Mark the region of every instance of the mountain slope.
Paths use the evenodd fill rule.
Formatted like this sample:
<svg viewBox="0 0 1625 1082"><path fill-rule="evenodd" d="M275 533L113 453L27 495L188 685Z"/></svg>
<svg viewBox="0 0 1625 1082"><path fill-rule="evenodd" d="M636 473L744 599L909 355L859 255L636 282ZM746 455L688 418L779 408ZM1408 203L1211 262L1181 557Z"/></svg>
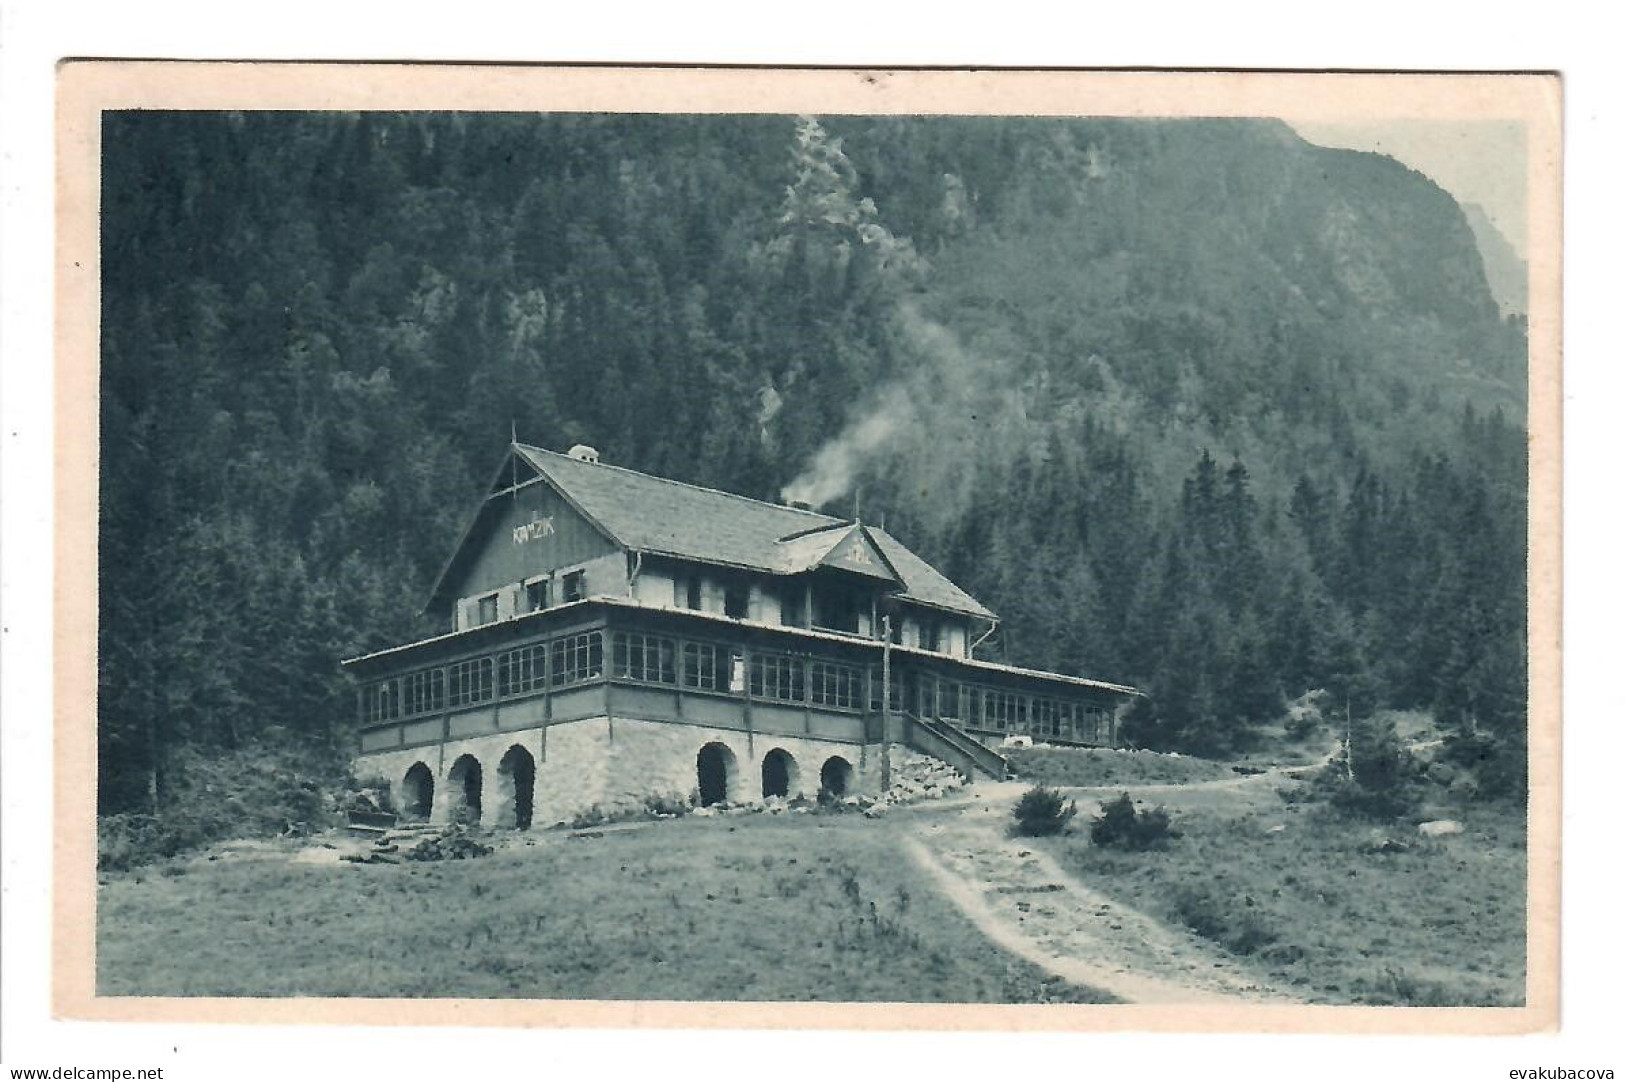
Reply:
<svg viewBox="0 0 1625 1082"><path fill-rule="evenodd" d="M1506 237L1490 219L1482 207L1472 203L1462 204L1462 209L1474 234L1483 263L1487 282L1503 314L1527 315L1528 268Z"/></svg>
<svg viewBox="0 0 1625 1082"><path fill-rule="evenodd" d="M145 802L186 748L230 746L271 734L346 749L352 703L333 660L434 631L415 610L509 434L556 449L587 441L615 464L766 498L801 485L843 515L857 504L1006 617L989 648L1015 660L1144 684L1158 694L1143 740L1224 745L1308 686L1337 687L1361 702L1422 703L1513 728L1521 712L1524 338L1498 315L1466 217L1439 187L1385 157L1315 148L1275 121L193 113L109 114L104 128L101 593L102 795L109 808Z"/></svg>

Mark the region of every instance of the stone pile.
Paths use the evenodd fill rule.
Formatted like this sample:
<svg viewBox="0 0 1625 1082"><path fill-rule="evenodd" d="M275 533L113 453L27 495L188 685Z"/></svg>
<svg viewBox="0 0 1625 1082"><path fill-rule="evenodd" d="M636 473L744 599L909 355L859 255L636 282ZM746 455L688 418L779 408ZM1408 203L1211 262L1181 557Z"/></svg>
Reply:
<svg viewBox="0 0 1625 1082"><path fill-rule="evenodd" d="M428 861L473 859L491 854L494 848L479 841L470 835L464 827L452 826L442 833L430 834L402 853L405 859L415 861Z"/></svg>
<svg viewBox="0 0 1625 1082"><path fill-rule="evenodd" d="M805 814L813 809L812 803L804 798L788 799L778 796L758 800L723 802L695 808L687 814L700 817L731 816L757 813L772 814Z"/></svg>
<svg viewBox="0 0 1625 1082"><path fill-rule="evenodd" d="M944 797L960 789L966 784L959 772L942 760L913 751L894 748L892 754L892 785L884 797L885 804L904 804Z"/></svg>
<svg viewBox="0 0 1625 1082"><path fill-rule="evenodd" d="M398 864L404 861L432 861L476 858L490 854L494 848L479 841L463 826L431 827L424 824L389 831L378 837L368 849L344 854L337 858L348 863L365 864Z"/></svg>

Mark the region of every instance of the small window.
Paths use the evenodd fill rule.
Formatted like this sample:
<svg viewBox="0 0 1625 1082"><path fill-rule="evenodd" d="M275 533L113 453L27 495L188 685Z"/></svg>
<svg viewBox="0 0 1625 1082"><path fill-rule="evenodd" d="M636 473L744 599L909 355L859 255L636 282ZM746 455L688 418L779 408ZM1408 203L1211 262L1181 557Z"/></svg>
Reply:
<svg viewBox="0 0 1625 1082"><path fill-rule="evenodd" d="M554 640L551 645L550 683L555 687L582 682L600 677L603 672L603 641L601 632L593 631Z"/></svg>
<svg viewBox="0 0 1625 1082"><path fill-rule="evenodd" d="M525 604L527 612L534 612L546 609L550 605L548 580L544 579L525 585Z"/></svg>
<svg viewBox="0 0 1625 1082"><path fill-rule="evenodd" d="M404 710L409 715L441 710L444 706L445 696L444 670L434 669L411 674L404 678Z"/></svg>
<svg viewBox="0 0 1625 1082"><path fill-rule="evenodd" d="M921 622L921 648L935 652L941 652L944 647L943 641L944 635L942 626L935 621L926 620Z"/></svg>
<svg viewBox="0 0 1625 1082"><path fill-rule="evenodd" d="M653 683L676 684L675 643L671 640L639 633L617 632L612 636L613 674L619 678Z"/></svg>
<svg viewBox="0 0 1625 1082"><path fill-rule="evenodd" d="M719 669L717 649L713 644L688 642L683 644L683 684L688 687L706 690L717 690L719 683Z"/></svg>
<svg viewBox="0 0 1625 1082"><path fill-rule="evenodd" d="M726 586L724 600L724 611L726 616L737 619L746 618L749 612L749 586L742 584Z"/></svg>
<svg viewBox="0 0 1625 1082"><path fill-rule="evenodd" d="M495 622L497 618L497 596L493 594L479 599L478 608L477 624L482 625Z"/></svg>
<svg viewBox="0 0 1625 1082"><path fill-rule="evenodd" d="M491 658L481 658L455 663L448 669L449 681L448 704L454 707L491 699L493 690L493 662Z"/></svg>
<svg viewBox="0 0 1625 1082"><path fill-rule="evenodd" d="M780 621L783 626L802 627L805 622L805 595L803 583L789 583L782 588L780 596Z"/></svg>
<svg viewBox="0 0 1625 1082"><path fill-rule="evenodd" d="M578 570L567 573L563 576L562 589L562 602L567 604L572 602L581 600L584 596L584 571Z"/></svg>
<svg viewBox="0 0 1625 1082"><path fill-rule="evenodd" d="M698 576L693 576L684 580L684 590L685 594L684 601L685 607L692 610L700 610L702 606L702 579Z"/></svg>
<svg viewBox="0 0 1625 1082"><path fill-rule="evenodd" d="M757 653L751 656L750 693L753 697L797 702L805 700L803 677L804 673L802 662L797 658L781 655Z"/></svg>
<svg viewBox="0 0 1625 1082"><path fill-rule="evenodd" d="M858 709L863 684L861 672L854 666L822 661L813 661L809 668L809 701L814 704L849 709Z"/></svg>

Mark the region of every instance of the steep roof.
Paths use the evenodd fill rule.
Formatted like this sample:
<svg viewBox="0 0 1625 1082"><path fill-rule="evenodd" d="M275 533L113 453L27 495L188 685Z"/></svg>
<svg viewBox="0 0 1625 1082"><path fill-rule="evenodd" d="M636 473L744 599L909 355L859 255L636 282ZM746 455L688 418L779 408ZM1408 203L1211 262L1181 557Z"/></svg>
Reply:
<svg viewBox="0 0 1625 1082"><path fill-rule="evenodd" d="M515 444L515 451L595 524L628 550L788 575L805 569L810 551L818 549L824 539L811 540L811 535L826 532L831 546L854 525L846 520L658 477L607 464L590 462L529 445ZM859 524L899 577L902 599L993 620L993 613L884 531Z"/></svg>

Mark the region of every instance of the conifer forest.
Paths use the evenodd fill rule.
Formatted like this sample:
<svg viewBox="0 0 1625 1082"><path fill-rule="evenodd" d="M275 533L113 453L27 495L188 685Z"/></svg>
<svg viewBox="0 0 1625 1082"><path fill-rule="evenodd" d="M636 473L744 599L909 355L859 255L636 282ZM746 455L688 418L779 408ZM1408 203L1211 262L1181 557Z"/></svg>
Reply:
<svg viewBox="0 0 1625 1082"><path fill-rule="evenodd" d="M1384 708L1428 710L1454 738L1473 742L1500 794L1520 795L1526 754L1526 337L1522 318L1497 306L1463 209L1428 178L1384 156L1312 146L1280 121L862 117L125 112L103 123L99 707L101 811L162 811L192 763L249 746L288 748L342 767L352 753L355 699L338 659L444 632L420 610L512 437L557 450L589 443L611 464L881 524L1002 616L979 656L1136 685L1149 694L1127 721L1135 745L1215 756L1238 752L1312 689L1350 726Z"/></svg>

